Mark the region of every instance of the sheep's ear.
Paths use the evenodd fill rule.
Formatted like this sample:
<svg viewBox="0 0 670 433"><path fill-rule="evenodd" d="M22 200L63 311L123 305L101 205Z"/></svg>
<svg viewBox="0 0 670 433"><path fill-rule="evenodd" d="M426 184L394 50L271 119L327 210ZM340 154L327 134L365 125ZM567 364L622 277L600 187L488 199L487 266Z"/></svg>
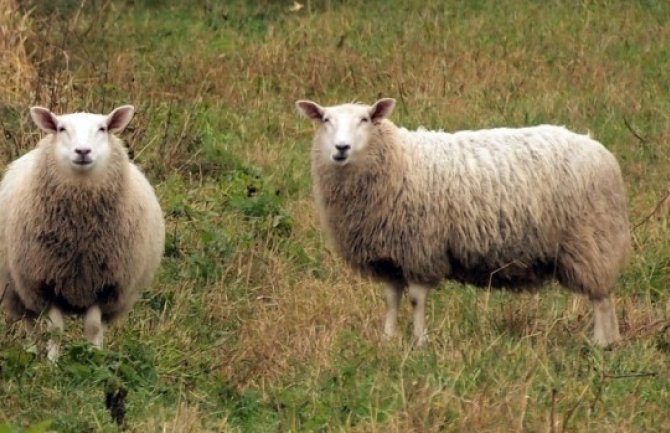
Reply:
<svg viewBox="0 0 670 433"><path fill-rule="evenodd" d="M56 116L49 110L43 107L35 106L30 109L30 113L32 118L34 122L39 128L48 133L56 133L58 128L58 122Z"/></svg>
<svg viewBox="0 0 670 433"><path fill-rule="evenodd" d="M315 102L307 100L299 100L296 102L296 106L301 113L305 116L310 119L319 121L323 120L324 112L324 108Z"/></svg>
<svg viewBox="0 0 670 433"><path fill-rule="evenodd" d="M371 108L370 112L370 116L373 122L377 122L387 117L392 112L394 108L396 103L395 99L389 98L384 98L377 101Z"/></svg>
<svg viewBox="0 0 670 433"><path fill-rule="evenodd" d="M131 120L134 114L134 107L131 105L126 105L117 108L112 111L107 118L107 128L109 132L114 133L118 133L124 130L128 124Z"/></svg>

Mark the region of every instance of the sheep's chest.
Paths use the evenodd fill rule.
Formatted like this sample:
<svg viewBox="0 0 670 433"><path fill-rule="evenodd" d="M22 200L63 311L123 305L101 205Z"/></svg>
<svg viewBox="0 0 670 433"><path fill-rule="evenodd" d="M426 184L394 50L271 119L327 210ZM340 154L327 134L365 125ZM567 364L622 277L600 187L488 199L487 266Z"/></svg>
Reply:
<svg viewBox="0 0 670 433"><path fill-rule="evenodd" d="M118 270L124 269L128 259L124 254L132 225L124 221L118 209L117 198L112 195L100 195L94 198L88 194L80 194L66 199L46 201L41 211L42 219L41 224L25 226L23 236L26 252L25 257L33 257L34 263L22 277L25 284L35 286L45 301L58 304L65 310L76 312L93 304L105 305L117 302L122 288L128 285L128 277Z"/></svg>

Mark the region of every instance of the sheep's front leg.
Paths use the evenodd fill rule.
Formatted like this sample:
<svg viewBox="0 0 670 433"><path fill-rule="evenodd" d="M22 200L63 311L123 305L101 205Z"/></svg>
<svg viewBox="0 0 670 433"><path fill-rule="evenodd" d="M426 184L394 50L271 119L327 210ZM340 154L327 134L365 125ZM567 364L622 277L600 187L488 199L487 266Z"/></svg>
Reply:
<svg viewBox="0 0 670 433"><path fill-rule="evenodd" d="M386 313L384 327L384 333L386 338L389 339L396 334L399 307L402 297L404 289L404 284L396 282L392 283L387 283L385 288L386 306Z"/></svg>
<svg viewBox="0 0 670 433"><path fill-rule="evenodd" d="M413 311L413 335L414 341L417 347L423 346L427 338L427 333L425 327L425 306L427 295L429 288L423 285L412 283L409 284L409 296Z"/></svg>
<svg viewBox="0 0 670 433"><path fill-rule="evenodd" d="M48 312L48 328L52 335L50 337L47 343L47 357L50 361L55 362L57 361L60 353L60 341L64 328L64 319L62 313L58 307L51 306Z"/></svg>
<svg viewBox="0 0 670 433"><path fill-rule="evenodd" d="M84 326L85 334L89 342L90 342L97 348L101 349L103 345L103 338L104 328L102 321L101 310L96 304L87 310L84 320Z"/></svg>

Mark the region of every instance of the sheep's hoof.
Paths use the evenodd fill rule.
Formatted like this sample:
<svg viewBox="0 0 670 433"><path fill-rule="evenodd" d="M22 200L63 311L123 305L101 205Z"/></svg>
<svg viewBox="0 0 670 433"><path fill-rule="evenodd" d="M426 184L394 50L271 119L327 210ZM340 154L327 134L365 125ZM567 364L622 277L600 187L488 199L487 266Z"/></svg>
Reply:
<svg viewBox="0 0 670 433"><path fill-rule="evenodd" d="M395 347L398 345L402 345L403 341L402 335L400 333L396 333L391 335L387 334L383 334L380 339L381 340L381 344L386 347Z"/></svg>
<svg viewBox="0 0 670 433"><path fill-rule="evenodd" d="M385 329L383 333L382 334L382 340L385 341L390 341L397 337L398 333L395 330L391 331Z"/></svg>
<svg viewBox="0 0 670 433"><path fill-rule="evenodd" d="M412 344L413 348L418 349L422 348L426 345L428 338L427 333L423 333L422 335L418 337L414 336L412 340Z"/></svg>
<svg viewBox="0 0 670 433"><path fill-rule="evenodd" d="M594 335L593 340L593 344L598 347L605 350L612 350L621 341L621 337L617 334L613 336L606 336L608 337Z"/></svg>

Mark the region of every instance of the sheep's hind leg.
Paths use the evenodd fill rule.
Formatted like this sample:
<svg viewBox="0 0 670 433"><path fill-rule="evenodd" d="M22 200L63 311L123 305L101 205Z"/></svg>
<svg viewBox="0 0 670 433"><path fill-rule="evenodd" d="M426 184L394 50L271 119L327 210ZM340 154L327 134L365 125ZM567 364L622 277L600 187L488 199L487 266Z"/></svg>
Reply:
<svg viewBox="0 0 670 433"><path fill-rule="evenodd" d="M102 321L102 315L99 306L95 305L87 310L84 321L84 326L85 334L89 342L90 342L97 348L101 349L103 345L103 339L104 327Z"/></svg>
<svg viewBox="0 0 670 433"><path fill-rule="evenodd" d="M608 346L620 340L620 334L613 300L611 294L599 299L591 298L594 314L594 333L593 338L596 345L603 347Z"/></svg>
<svg viewBox="0 0 670 433"><path fill-rule="evenodd" d="M427 333L425 327L425 306L427 295L429 289L427 286L411 283L409 285L409 296L413 311L413 335L414 341L417 347L423 346L427 338Z"/></svg>
<svg viewBox="0 0 670 433"><path fill-rule="evenodd" d="M58 307L51 306L48 312L48 328L51 334L51 335L47 343L47 357L50 361L55 362L57 361L60 353L60 341L64 328L64 319L62 313Z"/></svg>
<svg viewBox="0 0 670 433"><path fill-rule="evenodd" d="M386 284L385 290L386 304L386 312L384 326L384 332L385 338L389 339L396 334L399 307L405 286L404 282L390 282Z"/></svg>

